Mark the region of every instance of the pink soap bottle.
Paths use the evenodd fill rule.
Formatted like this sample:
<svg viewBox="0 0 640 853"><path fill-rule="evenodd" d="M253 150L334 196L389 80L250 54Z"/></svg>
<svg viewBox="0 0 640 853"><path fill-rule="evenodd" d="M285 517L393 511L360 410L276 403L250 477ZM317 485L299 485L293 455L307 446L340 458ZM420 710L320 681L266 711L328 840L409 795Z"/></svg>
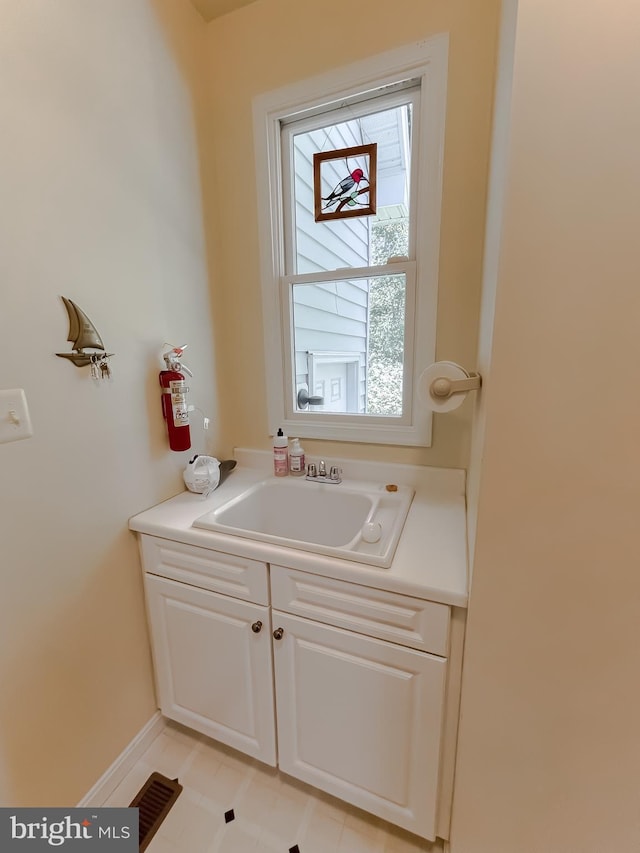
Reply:
<svg viewBox="0 0 640 853"><path fill-rule="evenodd" d="M274 475L280 477L287 476L289 472L288 451L288 438L280 428L274 439L273 453L274 457Z"/></svg>

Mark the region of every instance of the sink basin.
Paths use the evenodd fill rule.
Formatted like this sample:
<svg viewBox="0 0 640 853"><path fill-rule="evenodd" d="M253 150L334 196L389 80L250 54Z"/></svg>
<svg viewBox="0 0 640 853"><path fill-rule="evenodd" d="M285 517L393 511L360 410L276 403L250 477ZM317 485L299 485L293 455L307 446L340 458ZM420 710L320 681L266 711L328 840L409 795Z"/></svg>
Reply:
<svg viewBox="0 0 640 853"><path fill-rule="evenodd" d="M218 508L205 514L194 521L193 526L224 533L385 567L390 566L413 496L413 490L406 487L397 487L397 491L388 491L385 485L344 480L341 484L329 484L290 479L280 480L272 477L254 485Z"/></svg>

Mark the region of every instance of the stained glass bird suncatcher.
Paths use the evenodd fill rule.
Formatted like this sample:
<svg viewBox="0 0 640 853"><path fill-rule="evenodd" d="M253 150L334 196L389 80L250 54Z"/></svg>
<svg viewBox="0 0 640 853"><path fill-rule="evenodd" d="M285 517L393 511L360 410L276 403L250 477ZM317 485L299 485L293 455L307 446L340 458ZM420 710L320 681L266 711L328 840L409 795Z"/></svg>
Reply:
<svg viewBox="0 0 640 853"><path fill-rule="evenodd" d="M338 183L327 197L322 197L323 204L323 210L331 209L334 205L338 205L337 209L341 209L346 204L354 207L357 203L357 197L359 192L360 182L365 181L367 185L369 182L362 169L356 168Z"/></svg>
<svg viewBox="0 0 640 853"><path fill-rule="evenodd" d="M376 184L377 144L373 144L353 147L314 154L314 205L315 221L319 221L356 216L368 216L376 213Z"/></svg>

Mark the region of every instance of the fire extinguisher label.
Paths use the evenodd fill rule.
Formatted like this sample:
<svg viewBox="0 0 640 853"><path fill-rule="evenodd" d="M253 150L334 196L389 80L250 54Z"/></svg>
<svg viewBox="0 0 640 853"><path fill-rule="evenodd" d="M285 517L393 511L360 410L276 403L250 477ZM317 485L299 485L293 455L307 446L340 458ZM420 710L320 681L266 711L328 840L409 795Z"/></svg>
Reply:
<svg viewBox="0 0 640 853"><path fill-rule="evenodd" d="M174 425L177 427L189 426L189 418L188 409L186 401L186 395L189 389L184 380L174 380L170 382L170 390Z"/></svg>

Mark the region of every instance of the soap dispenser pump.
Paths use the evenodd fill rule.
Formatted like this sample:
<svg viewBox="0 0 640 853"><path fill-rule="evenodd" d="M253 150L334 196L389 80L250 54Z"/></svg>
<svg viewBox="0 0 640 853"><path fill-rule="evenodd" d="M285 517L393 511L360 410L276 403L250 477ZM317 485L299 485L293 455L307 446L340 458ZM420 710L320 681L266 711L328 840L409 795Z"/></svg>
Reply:
<svg viewBox="0 0 640 853"><path fill-rule="evenodd" d="M298 438L293 438L289 453L289 471L292 476L303 476L305 473L305 453Z"/></svg>

